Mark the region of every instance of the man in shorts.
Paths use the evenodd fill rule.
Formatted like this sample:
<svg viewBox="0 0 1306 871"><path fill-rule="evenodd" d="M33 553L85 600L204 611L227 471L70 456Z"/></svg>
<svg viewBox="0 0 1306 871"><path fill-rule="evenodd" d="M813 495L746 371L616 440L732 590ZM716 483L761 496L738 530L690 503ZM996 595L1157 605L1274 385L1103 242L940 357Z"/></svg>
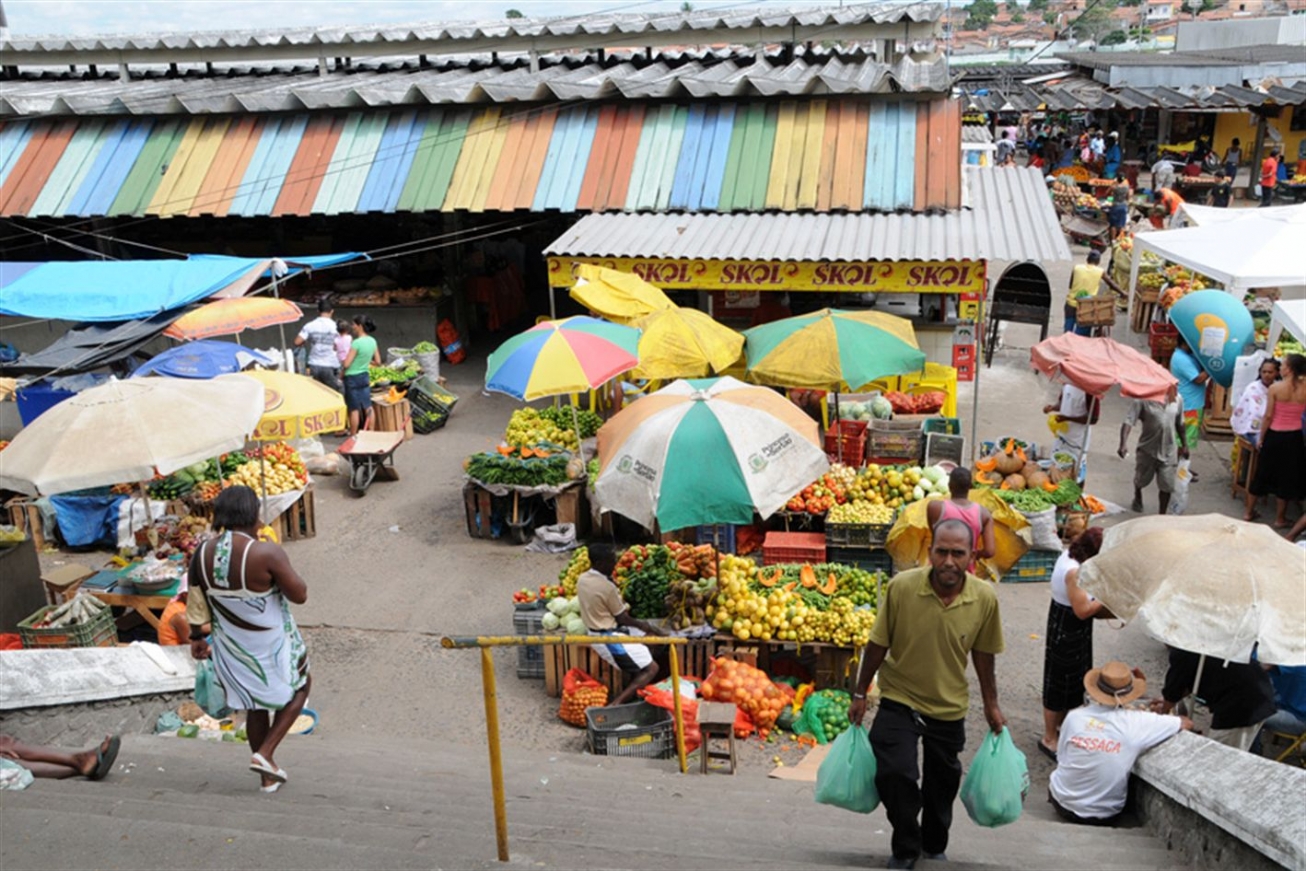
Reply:
<svg viewBox="0 0 1306 871"><path fill-rule="evenodd" d="M1123 460L1127 455L1127 444L1131 429L1141 421L1142 426L1137 447L1134 481L1134 495L1131 510L1140 514L1144 510L1142 492L1155 477L1159 491L1159 514L1164 515L1175 487L1178 461L1190 456L1184 440L1183 408L1175 388L1171 388L1164 403L1153 400L1133 400L1122 424L1118 454Z"/></svg>
<svg viewBox="0 0 1306 871"><path fill-rule="evenodd" d="M590 635L664 635L661 630L644 621L633 618L615 583L611 578L616 562L616 553L611 545L600 543L589 546L590 570L582 574L577 581L577 593L582 619ZM622 671L626 678L626 688L609 704L618 705L628 703L640 689L652 683L659 673L659 668L647 646L640 644L595 644L594 648L602 659Z"/></svg>

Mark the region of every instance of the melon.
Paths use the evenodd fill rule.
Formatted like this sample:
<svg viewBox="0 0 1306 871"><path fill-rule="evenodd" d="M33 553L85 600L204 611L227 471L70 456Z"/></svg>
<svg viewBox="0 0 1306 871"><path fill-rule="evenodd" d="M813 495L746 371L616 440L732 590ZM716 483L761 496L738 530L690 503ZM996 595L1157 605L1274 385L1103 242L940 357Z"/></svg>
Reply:
<svg viewBox="0 0 1306 871"><path fill-rule="evenodd" d="M1022 490L1026 489L1026 480L1021 474L1010 474L1004 479L1004 483L1009 490Z"/></svg>
<svg viewBox="0 0 1306 871"><path fill-rule="evenodd" d="M1037 468L1034 472L1024 476L1027 489L1042 489L1050 480L1048 474Z"/></svg>
<svg viewBox="0 0 1306 871"><path fill-rule="evenodd" d="M1019 457L1013 454L1008 454L1000 452L996 456L996 471L1005 476L1013 475L1019 473L1023 468L1025 464Z"/></svg>
<svg viewBox="0 0 1306 871"><path fill-rule="evenodd" d="M891 419L893 415L893 408L889 400L882 396L877 396L870 402L870 411L871 415L874 419L885 420Z"/></svg>
<svg viewBox="0 0 1306 871"><path fill-rule="evenodd" d="M1027 461L1019 473L1028 480L1032 475L1043 472L1041 468L1037 463Z"/></svg>

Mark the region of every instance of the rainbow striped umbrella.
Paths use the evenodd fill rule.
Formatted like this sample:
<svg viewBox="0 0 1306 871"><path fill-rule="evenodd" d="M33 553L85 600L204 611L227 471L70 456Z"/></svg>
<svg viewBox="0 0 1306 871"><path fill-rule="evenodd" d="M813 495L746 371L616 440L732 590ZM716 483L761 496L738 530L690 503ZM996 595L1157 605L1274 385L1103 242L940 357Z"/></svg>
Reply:
<svg viewBox="0 0 1306 871"><path fill-rule="evenodd" d="M638 363L639 330L594 318L581 316L542 322L503 343L488 359L486 385L488 390L507 394L524 401L550 396L587 391L622 373L634 368Z"/></svg>

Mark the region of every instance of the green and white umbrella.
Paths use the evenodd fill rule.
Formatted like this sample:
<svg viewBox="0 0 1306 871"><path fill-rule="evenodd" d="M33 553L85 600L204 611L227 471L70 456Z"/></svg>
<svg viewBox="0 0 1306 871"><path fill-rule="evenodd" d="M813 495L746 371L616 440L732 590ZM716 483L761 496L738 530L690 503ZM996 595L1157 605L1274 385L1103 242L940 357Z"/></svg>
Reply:
<svg viewBox="0 0 1306 871"><path fill-rule="evenodd" d="M597 433L601 464L595 488L601 509L616 512L650 528L656 523L665 531L713 523L750 524L755 511L764 518L783 507L787 500L830 468L814 421L777 392L726 377L714 379L680 380L655 393L638 400L608 421Z"/></svg>

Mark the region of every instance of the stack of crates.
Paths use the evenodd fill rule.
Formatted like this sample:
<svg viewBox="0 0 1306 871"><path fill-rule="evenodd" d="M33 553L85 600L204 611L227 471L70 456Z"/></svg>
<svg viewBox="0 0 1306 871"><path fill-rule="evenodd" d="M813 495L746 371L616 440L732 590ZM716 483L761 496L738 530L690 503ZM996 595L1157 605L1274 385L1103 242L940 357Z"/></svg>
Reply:
<svg viewBox="0 0 1306 871"><path fill-rule="evenodd" d="M1007 573L1003 574L1001 581L1018 583L1050 581L1053 569L1061 554L1060 551L1037 550L1031 549L1017 561Z"/></svg>
<svg viewBox="0 0 1306 871"><path fill-rule="evenodd" d="M413 428L417 433L426 434L444 426L457 401L458 397L442 387L436 379L429 376L424 376L413 381L406 396L411 406L411 419Z"/></svg>
<svg viewBox="0 0 1306 871"><path fill-rule="evenodd" d="M544 648L538 645L518 646L517 676L521 679L544 679L545 673ZM543 618L547 611L542 608L527 610L515 610L513 617L515 634L520 636L543 635Z"/></svg>

